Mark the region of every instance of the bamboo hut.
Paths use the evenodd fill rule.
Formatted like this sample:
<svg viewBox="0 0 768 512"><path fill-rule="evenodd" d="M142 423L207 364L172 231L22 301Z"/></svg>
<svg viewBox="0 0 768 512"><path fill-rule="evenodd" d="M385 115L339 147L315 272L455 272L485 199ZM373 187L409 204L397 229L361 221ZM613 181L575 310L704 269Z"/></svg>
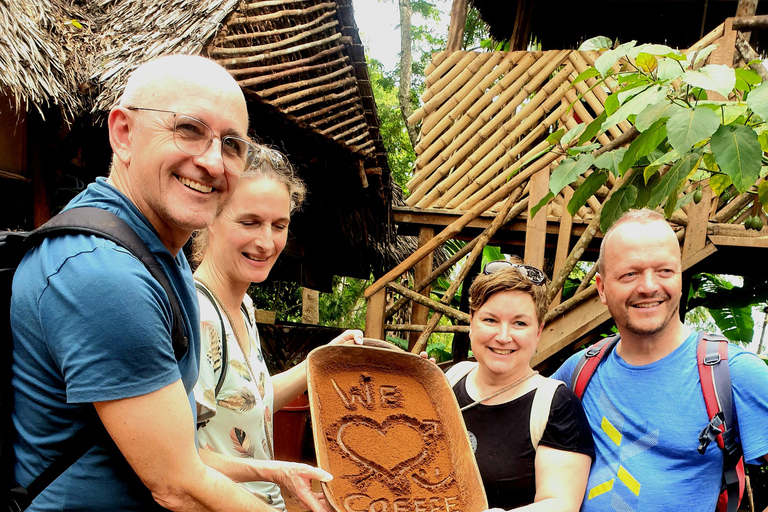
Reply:
<svg viewBox="0 0 768 512"><path fill-rule="evenodd" d="M292 237L274 277L293 280L318 290L328 290L334 275L368 278L371 272L379 274L393 263L391 216L392 187L363 50L354 20L351 0L275 0L246 2L234 0L171 0L149 1L109 0L22 0L0 3L0 187L3 228L31 228L44 222L92 179L107 172L110 152L103 121L110 107L119 99L125 79L134 68L148 59L171 53L199 54L211 57L229 70L242 87L247 98L253 137L286 153L310 189L306 207L292 221Z"/></svg>

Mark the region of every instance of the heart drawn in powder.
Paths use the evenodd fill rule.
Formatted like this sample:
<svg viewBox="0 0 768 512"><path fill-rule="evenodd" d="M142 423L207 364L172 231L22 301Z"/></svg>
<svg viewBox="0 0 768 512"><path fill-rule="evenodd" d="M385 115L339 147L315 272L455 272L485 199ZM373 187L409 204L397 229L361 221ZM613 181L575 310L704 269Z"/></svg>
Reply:
<svg viewBox="0 0 768 512"><path fill-rule="evenodd" d="M363 466L392 480L396 479L405 472L423 462L428 456L426 436L432 435L430 430L423 428L421 422L413 418L402 416L390 417L380 424L374 420L361 416L350 418L340 426L337 435L338 446L353 460Z"/></svg>

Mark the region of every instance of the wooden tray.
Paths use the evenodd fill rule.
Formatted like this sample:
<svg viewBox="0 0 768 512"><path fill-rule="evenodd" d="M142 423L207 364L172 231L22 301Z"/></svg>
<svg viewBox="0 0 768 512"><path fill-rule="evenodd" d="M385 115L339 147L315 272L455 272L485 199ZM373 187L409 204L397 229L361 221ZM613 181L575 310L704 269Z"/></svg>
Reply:
<svg viewBox="0 0 768 512"><path fill-rule="evenodd" d="M481 512L488 508L484 490L460 411L447 379L436 365L418 356L400 350L347 345L319 347L308 355L308 383L312 423L318 466L334 475L333 481L322 485L329 503L339 512Z"/></svg>

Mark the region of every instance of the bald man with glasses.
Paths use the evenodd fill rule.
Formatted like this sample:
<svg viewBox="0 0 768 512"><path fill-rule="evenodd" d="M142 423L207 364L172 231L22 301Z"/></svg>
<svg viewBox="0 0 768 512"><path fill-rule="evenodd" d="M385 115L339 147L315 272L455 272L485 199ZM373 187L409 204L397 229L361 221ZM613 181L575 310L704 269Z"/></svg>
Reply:
<svg viewBox="0 0 768 512"><path fill-rule="evenodd" d="M190 56L170 56L148 62L132 72L119 104L111 109L107 123L113 155L110 175L93 183L69 204L66 209L88 206L111 211L128 224L151 250L179 300L188 349L179 357L172 343L172 309L168 295L140 261L114 243L95 236L70 235L47 239L25 256L14 277L11 313L14 336L14 425L17 431L15 479L25 487L64 452L78 432L89 427L94 445L33 501L28 510L126 511L167 510L267 511L272 508L223 475L230 475L239 480L269 480L306 494L298 497L316 512L330 510L311 493L309 480L331 478L326 472L300 464L248 461L237 459L208 461L196 448L194 402L190 397L199 369L200 341L197 300L189 266L181 250L194 230L206 227L232 195L240 174L260 157L260 147L247 138L248 116L243 92L227 71L208 59Z"/></svg>

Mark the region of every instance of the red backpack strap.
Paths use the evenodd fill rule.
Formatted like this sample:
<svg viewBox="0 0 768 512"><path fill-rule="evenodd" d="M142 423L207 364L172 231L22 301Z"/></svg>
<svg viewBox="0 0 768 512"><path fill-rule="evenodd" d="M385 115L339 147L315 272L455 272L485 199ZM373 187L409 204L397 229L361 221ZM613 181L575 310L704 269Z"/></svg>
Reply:
<svg viewBox="0 0 768 512"><path fill-rule="evenodd" d="M619 334L607 337L596 343L586 350L574 369L570 384L571 389L580 400L583 396L586 388L594 374L598 366L607 354L611 352L620 338Z"/></svg>
<svg viewBox="0 0 768 512"><path fill-rule="evenodd" d="M728 340L722 336L699 333L697 352L698 369L707 413L710 421L699 435L698 452L704 454L710 442L714 440L723 451L724 461L722 491L718 501L717 512L736 512L745 488L744 465L741 446L737 439L733 409L733 398L728 359Z"/></svg>

